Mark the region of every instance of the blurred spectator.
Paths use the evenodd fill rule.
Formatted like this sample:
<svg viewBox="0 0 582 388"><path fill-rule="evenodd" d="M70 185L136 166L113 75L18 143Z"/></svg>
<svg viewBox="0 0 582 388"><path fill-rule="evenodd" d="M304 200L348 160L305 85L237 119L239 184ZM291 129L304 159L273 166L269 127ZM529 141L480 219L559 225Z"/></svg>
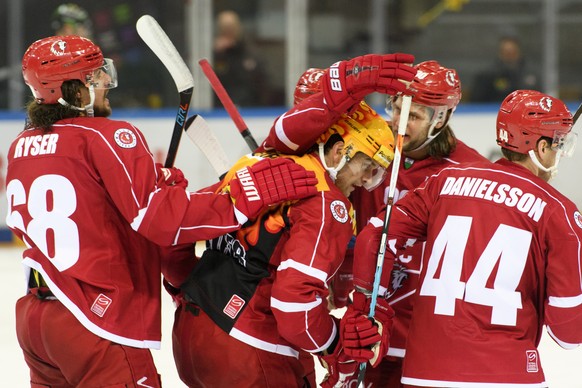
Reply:
<svg viewBox="0 0 582 388"><path fill-rule="evenodd" d="M72 3L64 3L57 7L52 16L52 25L55 35L59 36L74 35L81 36L92 40L92 24L87 11L76 4Z"/></svg>
<svg viewBox="0 0 582 388"><path fill-rule="evenodd" d="M213 46L214 70L235 104L242 106L275 105L270 99L270 87L268 77L260 60L252 50L244 35L243 28L238 14L233 11L227 10L219 13L216 20L216 33ZM215 97L214 107L221 107L220 101Z"/></svg>
<svg viewBox="0 0 582 388"><path fill-rule="evenodd" d="M497 102L501 103L508 94L519 89L532 89L536 90L539 88L537 75L529 67L522 53L519 41L515 37L509 36L504 36L499 40L497 57L495 61L489 69L477 75L474 84L472 96L472 101L479 102Z"/></svg>

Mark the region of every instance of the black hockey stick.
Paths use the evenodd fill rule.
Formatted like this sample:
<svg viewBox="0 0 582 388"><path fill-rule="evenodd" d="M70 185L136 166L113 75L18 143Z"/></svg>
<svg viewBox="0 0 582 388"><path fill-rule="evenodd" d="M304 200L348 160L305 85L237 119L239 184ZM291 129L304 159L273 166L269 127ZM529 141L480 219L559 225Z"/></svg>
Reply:
<svg viewBox="0 0 582 388"><path fill-rule="evenodd" d="M190 105L194 86L194 81L191 73L184 61L166 34L155 19L149 15L144 15L137 20L136 28L138 33L142 39L156 55L166 67L175 82L180 98L179 106L174 124L170 145L164 166L167 167L172 167L174 163Z"/></svg>

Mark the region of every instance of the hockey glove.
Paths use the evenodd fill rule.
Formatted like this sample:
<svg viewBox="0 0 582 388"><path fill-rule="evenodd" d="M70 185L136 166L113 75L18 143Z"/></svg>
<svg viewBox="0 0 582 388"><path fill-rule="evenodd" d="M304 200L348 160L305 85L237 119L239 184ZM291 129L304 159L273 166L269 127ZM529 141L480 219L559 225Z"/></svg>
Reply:
<svg viewBox="0 0 582 388"><path fill-rule="evenodd" d="M235 177L230 182L230 194L234 204L238 221L241 225L248 220L257 217L262 210L269 206L283 202L305 198L317 194L315 172L305 170L303 167L289 159L281 158L274 159L264 159L251 166L244 167L236 172Z"/></svg>
<svg viewBox="0 0 582 388"><path fill-rule="evenodd" d="M179 186L185 188L188 186L188 181L185 177L182 171L174 167L170 168L165 168L161 163L156 163L155 165L158 176L158 180L157 182L158 186L164 185L169 186Z"/></svg>
<svg viewBox="0 0 582 388"><path fill-rule="evenodd" d="M358 368L358 363L346 355L343 348L341 334L339 334L337 340L328 349L318 356L320 362L327 371L327 373L321 385L322 388L343 387L345 383L349 381L355 374ZM340 333L342 332L341 326L340 328Z"/></svg>
<svg viewBox="0 0 582 388"><path fill-rule="evenodd" d="M406 91L407 87L405 81L412 81L417 71L411 64L415 60L413 55L397 53L398 54L371 54L360 56L350 60L336 62L324 73L321 85L326 102L330 110L343 114L347 112L367 95L371 93L376 92L393 95L397 93Z"/></svg>
<svg viewBox="0 0 582 388"><path fill-rule="evenodd" d="M362 292L355 291L353 295L353 303L349 305L343 318L340 327L341 332L340 334L343 340L344 353L349 357L359 362L369 362L375 368L386 354L388 349L394 311L384 298L378 298L376 304L374 318L372 319L368 317L370 309L370 299L366 297Z"/></svg>

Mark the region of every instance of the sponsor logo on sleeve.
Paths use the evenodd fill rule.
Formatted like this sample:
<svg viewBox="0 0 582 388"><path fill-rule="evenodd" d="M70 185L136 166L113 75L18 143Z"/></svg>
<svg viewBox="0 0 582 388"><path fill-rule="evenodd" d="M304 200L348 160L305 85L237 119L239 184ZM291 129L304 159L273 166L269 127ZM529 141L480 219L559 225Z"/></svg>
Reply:
<svg viewBox="0 0 582 388"><path fill-rule="evenodd" d="M333 216L337 221L341 223L345 223L348 221L349 215L346 206L343 202L339 200L334 200L330 205L330 209Z"/></svg>
<svg viewBox="0 0 582 388"><path fill-rule="evenodd" d="M111 305L112 301L110 298L102 294L99 294L97 298L94 301L92 306L91 307L91 311L100 317L103 317L110 305Z"/></svg>
<svg viewBox="0 0 582 388"><path fill-rule="evenodd" d="M536 373L539 371L538 360L538 355L536 350L526 350L526 357L527 361L526 370L529 373Z"/></svg>
<svg viewBox="0 0 582 388"><path fill-rule="evenodd" d="M577 209L574 213L574 218L575 222L578 226L578 227L582 228L582 216L581 214Z"/></svg>
<svg viewBox="0 0 582 388"><path fill-rule="evenodd" d="M118 145L123 148L132 148L136 146L137 142L136 136L131 130L124 128L119 128L114 134L114 139L117 144Z"/></svg>
<svg viewBox="0 0 582 388"><path fill-rule="evenodd" d="M223 310L223 311L226 315L232 319L233 319L239 314L243 307L245 303L244 299L235 294L233 294L231 298Z"/></svg>

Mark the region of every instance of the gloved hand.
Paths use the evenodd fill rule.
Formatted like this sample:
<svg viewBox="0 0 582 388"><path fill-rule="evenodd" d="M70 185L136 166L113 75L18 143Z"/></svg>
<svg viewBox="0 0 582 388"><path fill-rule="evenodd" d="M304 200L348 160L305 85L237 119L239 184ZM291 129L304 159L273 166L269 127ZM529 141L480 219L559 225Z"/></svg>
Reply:
<svg viewBox="0 0 582 388"><path fill-rule="evenodd" d="M341 335L339 335L336 343L331 345L329 349L318 355L319 360L322 365L327 371L327 373L320 387L326 388L335 387L340 388L356 374L358 369L358 363L346 355L343 348ZM342 331L340 327L340 334Z"/></svg>
<svg viewBox="0 0 582 388"><path fill-rule="evenodd" d="M418 70L410 65L414 62L414 55L397 53L395 54L371 54L360 56L350 60L336 62L324 73L321 85L326 102L330 110L343 114L349 111L351 107L358 103L368 94L375 92L393 95L397 93L406 91L407 85L402 81L412 81Z"/></svg>
<svg viewBox="0 0 582 388"><path fill-rule="evenodd" d="M251 166L247 166L237 171L234 178L230 181L230 194L235 206L238 221L242 224L248 220L254 218L264 209L269 206L283 202L301 199L317 194L317 179L313 171L308 171L288 158L276 158L274 159L264 159Z"/></svg>
<svg viewBox="0 0 582 388"><path fill-rule="evenodd" d="M182 171L174 167L170 168L165 168L161 163L156 163L155 165L158 175L158 179L157 183L159 187L160 185L173 186L179 186L185 188L188 186L188 181L185 177Z"/></svg>
<svg viewBox="0 0 582 388"><path fill-rule="evenodd" d="M378 298L376 304L374 318L370 319L368 316L370 309L370 298L367 298L362 292L355 291L353 295L353 303L349 305L342 319L340 326L340 335L343 340L344 353L350 358L355 360L359 363L368 361L375 368L386 354L388 349L394 311L384 298Z"/></svg>

